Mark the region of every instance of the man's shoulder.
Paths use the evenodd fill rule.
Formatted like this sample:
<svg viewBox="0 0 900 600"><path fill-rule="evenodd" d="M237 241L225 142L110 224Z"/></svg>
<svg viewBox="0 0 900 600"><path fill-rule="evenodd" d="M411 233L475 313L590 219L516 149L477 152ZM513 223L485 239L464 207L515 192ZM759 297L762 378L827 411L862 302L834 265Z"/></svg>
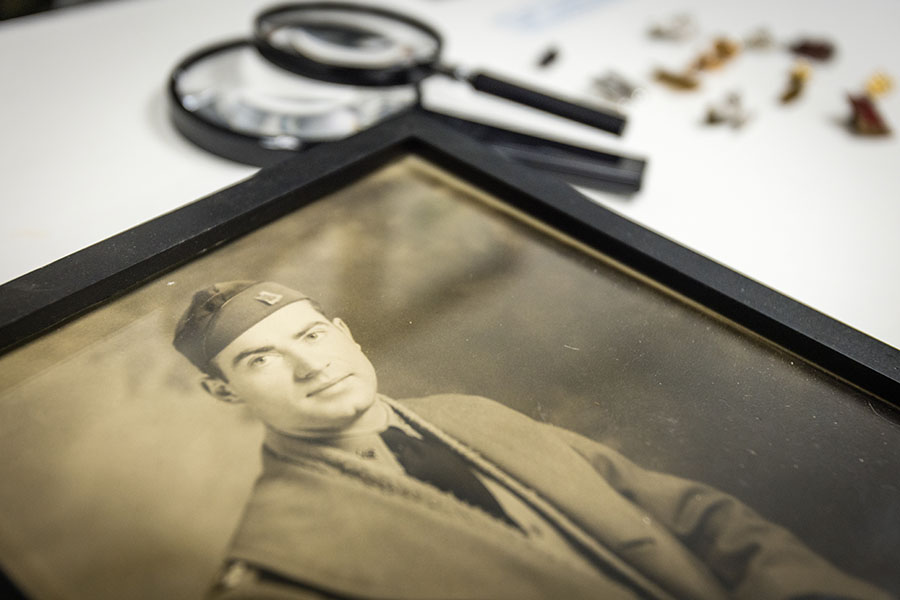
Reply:
<svg viewBox="0 0 900 600"><path fill-rule="evenodd" d="M422 421L434 425L457 439L468 443L491 436L502 435L519 437L545 434L542 424L521 412L489 398L464 394L449 393L416 398L407 398L397 401L392 401L399 412L409 419Z"/></svg>
<svg viewBox="0 0 900 600"><path fill-rule="evenodd" d="M430 394L426 396L420 396L396 399L393 401L410 407L451 404L500 404L496 400L492 400L483 396L475 396L471 394L458 394L449 392L441 394Z"/></svg>
<svg viewBox="0 0 900 600"><path fill-rule="evenodd" d="M404 398L393 401L410 408L439 406L443 407L450 406L464 407L473 406L477 407L486 406L503 406L498 402L481 396L456 393L441 393L418 397Z"/></svg>
<svg viewBox="0 0 900 600"><path fill-rule="evenodd" d="M445 393L425 396L393 400L394 403L407 408L425 418L435 417L447 414L451 414L459 416L478 416L495 415L510 418L517 418L530 419L521 413L497 401L482 396L454 393Z"/></svg>

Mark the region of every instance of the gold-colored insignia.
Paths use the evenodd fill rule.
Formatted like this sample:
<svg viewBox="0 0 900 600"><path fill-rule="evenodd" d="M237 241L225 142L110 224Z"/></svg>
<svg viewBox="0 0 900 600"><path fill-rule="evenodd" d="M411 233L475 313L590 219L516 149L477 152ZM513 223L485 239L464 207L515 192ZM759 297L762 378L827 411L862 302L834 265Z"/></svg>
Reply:
<svg viewBox="0 0 900 600"><path fill-rule="evenodd" d="M273 306L282 300L283 295L271 292L264 291L260 291L255 297L254 299L270 306Z"/></svg>
<svg viewBox="0 0 900 600"><path fill-rule="evenodd" d="M256 571L242 561L235 561L225 567L219 578L218 585L223 588L228 589L234 589L246 584L253 582L256 578Z"/></svg>

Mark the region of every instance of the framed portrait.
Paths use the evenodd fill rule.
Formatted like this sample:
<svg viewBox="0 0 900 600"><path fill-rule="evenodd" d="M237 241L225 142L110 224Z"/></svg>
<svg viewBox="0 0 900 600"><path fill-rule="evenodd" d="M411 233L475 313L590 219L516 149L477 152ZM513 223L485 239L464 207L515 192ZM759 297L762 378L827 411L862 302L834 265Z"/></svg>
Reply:
<svg viewBox="0 0 900 600"><path fill-rule="evenodd" d="M311 556L290 567L266 545L280 524L255 535L260 554L272 553L272 565L259 568L247 553L229 554L259 485L260 455L270 425L247 403L219 402L201 384L202 373L173 346L173 337L197 292L223 282L273 282L317 300L329 326L339 321L375 368L378 393L394 402L439 395L452 414L458 398L479 397L529 423L512 434L498 424L484 445L514 452L536 445L530 425L594 444L644 470L707 486L726 496L862 587L832 588L835 597L889 597L900 594L896 552L900 544L900 352L608 211L564 184L509 162L420 112L400 117L341 142L316 147L249 179L0 286L0 563L12 585L31 598L198 598L212 589L238 591L249 569L260 598L294 589L304 597L391 597L396 588L412 597L473 597L450 576L425 594L413 575L399 584L328 570L333 536L350 535L355 550L372 541L388 555L394 538L427 538L439 554L457 537L420 529L427 509L417 506L395 515L387 532L353 534L353 523L328 528L328 501L314 504L323 514L296 544ZM525 482L488 451L436 424L437 437L496 485L512 498L512 522L521 510L542 521L566 561L593 544L614 555L630 552L605 539L591 539L589 520L564 515L551 490ZM822 590L768 595L766 586L739 588L759 547L749 526L729 533L744 562L699 568L730 597L822 597ZM636 558L624 560L651 582L638 590L617 582L636 597L690 597L690 584L672 583ZM578 490L581 472L543 452L541 477L556 477L586 502L592 494ZM726 552L720 544L675 525L665 538ZM516 576L509 593L522 598L542 583ZM595 459L607 482L632 472ZM476 429L482 418L461 399L458 406ZM712 507L695 518L697 528L719 518ZM347 512L364 520L375 508L365 503ZM313 560L324 561L319 575L306 577L304 569ZM411 572L424 551L410 557L396 556ZM640 519L655 528L653 508L643 507ZM636 487L618 490L629 502L644 492Z"/></svg>

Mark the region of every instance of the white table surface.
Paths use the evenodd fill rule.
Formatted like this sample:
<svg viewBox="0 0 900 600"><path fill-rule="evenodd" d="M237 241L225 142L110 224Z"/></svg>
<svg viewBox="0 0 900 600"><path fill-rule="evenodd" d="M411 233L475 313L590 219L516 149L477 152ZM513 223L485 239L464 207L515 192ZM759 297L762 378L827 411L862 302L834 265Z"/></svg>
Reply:
<svg viewBox="0 0 900 600"><path fill-rule="evenodd" d="M576 96L588 94L591 78L613 68L645 86L645 94L625 108L630 122L622 138L477 95L452 82L433 80L427 86L428 106L498 120L613 151L649 158L642 191L630 197L587 191L597 202L891 345L900 348L900 143L897 135L876 139L855 137L838 123L850 114L845 93L860 91L865 79L878 69L900 79L900 5L890 0L821 3L813 0L737 2L637 0L394 0L388 4L429 20L445 35L447 61L498 71ZM184 141L168 122L164 91L167 74L178 60L203 44L248 33L252 16L272 0L119 0L86 5L0 23L0 283L250 176L255 169L212 156ZM794 60L786 51L745 52L721 71L704 75L700 91L677 94L651 81L654 67L682 68L719 33L741 38L766 25L779 40L790 41L802 34L827 36L838 44L837 58L823 65L814 64L810 84L798 102L782 107L777 101ZM741 130L701 125L706 106L732 90L739 90L754 117ZM694 39L681 43L653 41L646 34L649 25L678 12L692 13L700 30ZM879 106L891 126L900 127L900 90L881 99ZM545 71L535 67L536 59L551 42L560 48L559 60Z"/></svg>

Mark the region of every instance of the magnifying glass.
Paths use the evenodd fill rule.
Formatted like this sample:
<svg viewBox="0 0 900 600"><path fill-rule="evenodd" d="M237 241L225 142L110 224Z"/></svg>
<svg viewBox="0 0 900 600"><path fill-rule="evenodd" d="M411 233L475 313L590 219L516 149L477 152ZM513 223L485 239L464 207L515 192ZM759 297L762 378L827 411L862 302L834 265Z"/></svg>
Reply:
<svg viewBox="0 0 900 600"><path fill-rule="evenodd" d="M379 81L369 78L363 86L302 76L272 63L259 53L258 44L246 38L216 43L192 52L173 68L168 87L170 117L177 130L192 143L218 156L259 167L273 165L315 145L344 139L400 113L415 110L423 111L417 79L433 72L430 66L418 76L414 74L423 60L437 52L433 45L420 55L411 48L427 48L415 29L402 35L397 29L387 43L381 35L372 36L373 23L349 32L343 26L335 29L322 20L314 40L300 38L296 45L329 57L331 65L325 70L333 76L342 69L359 70L358 48L369 48L365 70ZM558 176L577 185L627 194L639 191L646 161L578 146L426 111L433 118L479 141L511 159ZM331 47L337 39L342 47L349 47L350 58ZM427 35L427 39L440 45L437 35Z"/></svg>
<svg viewBox="0 0 900 600"><path fill-rule="evenodd" d="M334 84L297 76L263 60L250 40L234 40L208 46L188 55L171 72L168 89L171 119L179 132L196 145L217 155L244 163L260 166L272 165L314 145L345 138L418 104L418 92L414 85L385 86L376 88Z"/></svg>
<svg viewBox="0 0 900 600"><path fill-rule="evenodd" d="M483 72L470 72L440 63L441 37L433 28L411 17L381 8L341 3L305 3L278 6L264 11L256 17L254 29L254 41L259 52L274 64L299 75L313 79L356 86L373 87L417 84L423 79L437 73L468 82L474 89L620 135L625 125L624 116L553 96Z"/></svg>

